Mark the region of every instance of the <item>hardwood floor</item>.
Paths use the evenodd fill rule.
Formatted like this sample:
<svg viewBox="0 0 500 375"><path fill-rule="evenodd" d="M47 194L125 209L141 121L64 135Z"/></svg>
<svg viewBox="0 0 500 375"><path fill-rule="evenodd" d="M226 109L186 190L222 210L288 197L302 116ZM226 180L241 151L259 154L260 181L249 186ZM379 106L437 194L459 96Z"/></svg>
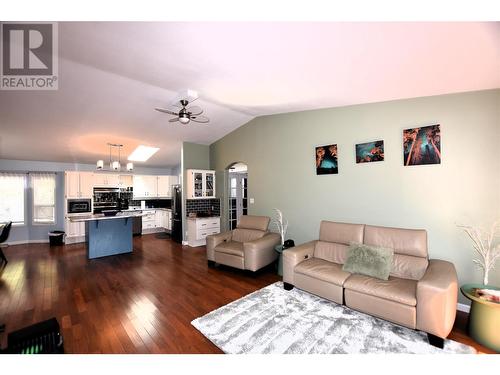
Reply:
<svg viewBox="0 0 500 375"><path fill-rule="evenodd" d="M6 333L0 334L1 347L6 347L7 333L39 321L55 316L61 325L67 353L222 353L219 349L189 324L194 319L260 288L279 280L271 268L253 276L228 267L208 268L204 248L186 248L159 235L146 235L134 238L134 253L87 261L84 244L78 244L52 248L45 244L16 245L4 250L10 263L0 273L0 323L6 323ZM472 345L484 352L491 352L472 341L465 333L466 315L458 315L456 326L449 338Z"/></svg>

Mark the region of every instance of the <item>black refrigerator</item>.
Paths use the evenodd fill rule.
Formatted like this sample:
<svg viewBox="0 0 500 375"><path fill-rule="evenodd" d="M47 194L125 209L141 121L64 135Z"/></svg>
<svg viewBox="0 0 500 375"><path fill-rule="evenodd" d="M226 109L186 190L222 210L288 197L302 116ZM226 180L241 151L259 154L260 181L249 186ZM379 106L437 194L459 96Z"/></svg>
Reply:
<svg viewBox="0 0 500 375"><path fill-rule="evenodd" d="M172 185L172 224L171 237L175 242L182 243L183 238L182 231L182 194L181 185Z"/></svg>

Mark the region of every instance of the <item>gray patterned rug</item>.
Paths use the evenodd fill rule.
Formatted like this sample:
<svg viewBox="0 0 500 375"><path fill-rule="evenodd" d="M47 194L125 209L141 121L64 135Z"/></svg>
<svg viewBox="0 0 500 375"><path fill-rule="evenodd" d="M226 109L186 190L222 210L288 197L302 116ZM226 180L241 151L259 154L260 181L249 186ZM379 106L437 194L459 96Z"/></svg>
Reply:
<svg viewBox="0 0 500 375"><path fill-rule="evenodd" d="M291 291L284 291L282 282L277 282L244 297L192 321L192 325L224 352L233 354L246 353L418 353L426 354L435 353L475 353L475 348L450 340L446 340L444 350L429 346L426 333L413 330L358 312L295 288Z"/></svg>

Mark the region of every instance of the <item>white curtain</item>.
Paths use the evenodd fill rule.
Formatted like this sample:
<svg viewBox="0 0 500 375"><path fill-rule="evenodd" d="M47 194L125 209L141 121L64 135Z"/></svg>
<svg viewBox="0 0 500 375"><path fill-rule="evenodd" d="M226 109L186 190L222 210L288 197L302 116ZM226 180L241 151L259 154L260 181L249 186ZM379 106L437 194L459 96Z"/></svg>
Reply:
<svg viewBox="0 0 500 375"><path fill-rule="evenodd" d="M11 221L16 224L24 224L25 218L25 198L26 174L14 173L0 173L0 222L6 222Z"/></svg>
<svg viewBox="0 0 500 375"><path fill-rule="evenodd" d="M55 223L55 205L56 183L56 175L53 173L30 173L30 178L33 197L33 224L51 224Z"/></svg>

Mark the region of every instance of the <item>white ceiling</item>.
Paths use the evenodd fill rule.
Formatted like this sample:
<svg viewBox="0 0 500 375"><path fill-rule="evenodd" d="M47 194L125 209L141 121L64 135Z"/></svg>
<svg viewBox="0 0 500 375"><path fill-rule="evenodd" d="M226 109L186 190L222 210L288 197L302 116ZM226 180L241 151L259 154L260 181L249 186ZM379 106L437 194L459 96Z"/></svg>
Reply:
<svg viewBox="0 0 500 375"><path fill-rule="evenodd" d="M0 158L91 163L107 155L107 142L124 143L126 155L139 144L156 146L162 149L143 165L159 167L179 164L182 141L210 144L255 117L261 115L493 88L500 88L500 23L178 23L66 22L59 24L59 91L0 91ZM211 123L182 125L168 122L169 116L153 110L155 106L166 106L179 90L196 89L200 96L196 103L204 108Z"/></svg>

